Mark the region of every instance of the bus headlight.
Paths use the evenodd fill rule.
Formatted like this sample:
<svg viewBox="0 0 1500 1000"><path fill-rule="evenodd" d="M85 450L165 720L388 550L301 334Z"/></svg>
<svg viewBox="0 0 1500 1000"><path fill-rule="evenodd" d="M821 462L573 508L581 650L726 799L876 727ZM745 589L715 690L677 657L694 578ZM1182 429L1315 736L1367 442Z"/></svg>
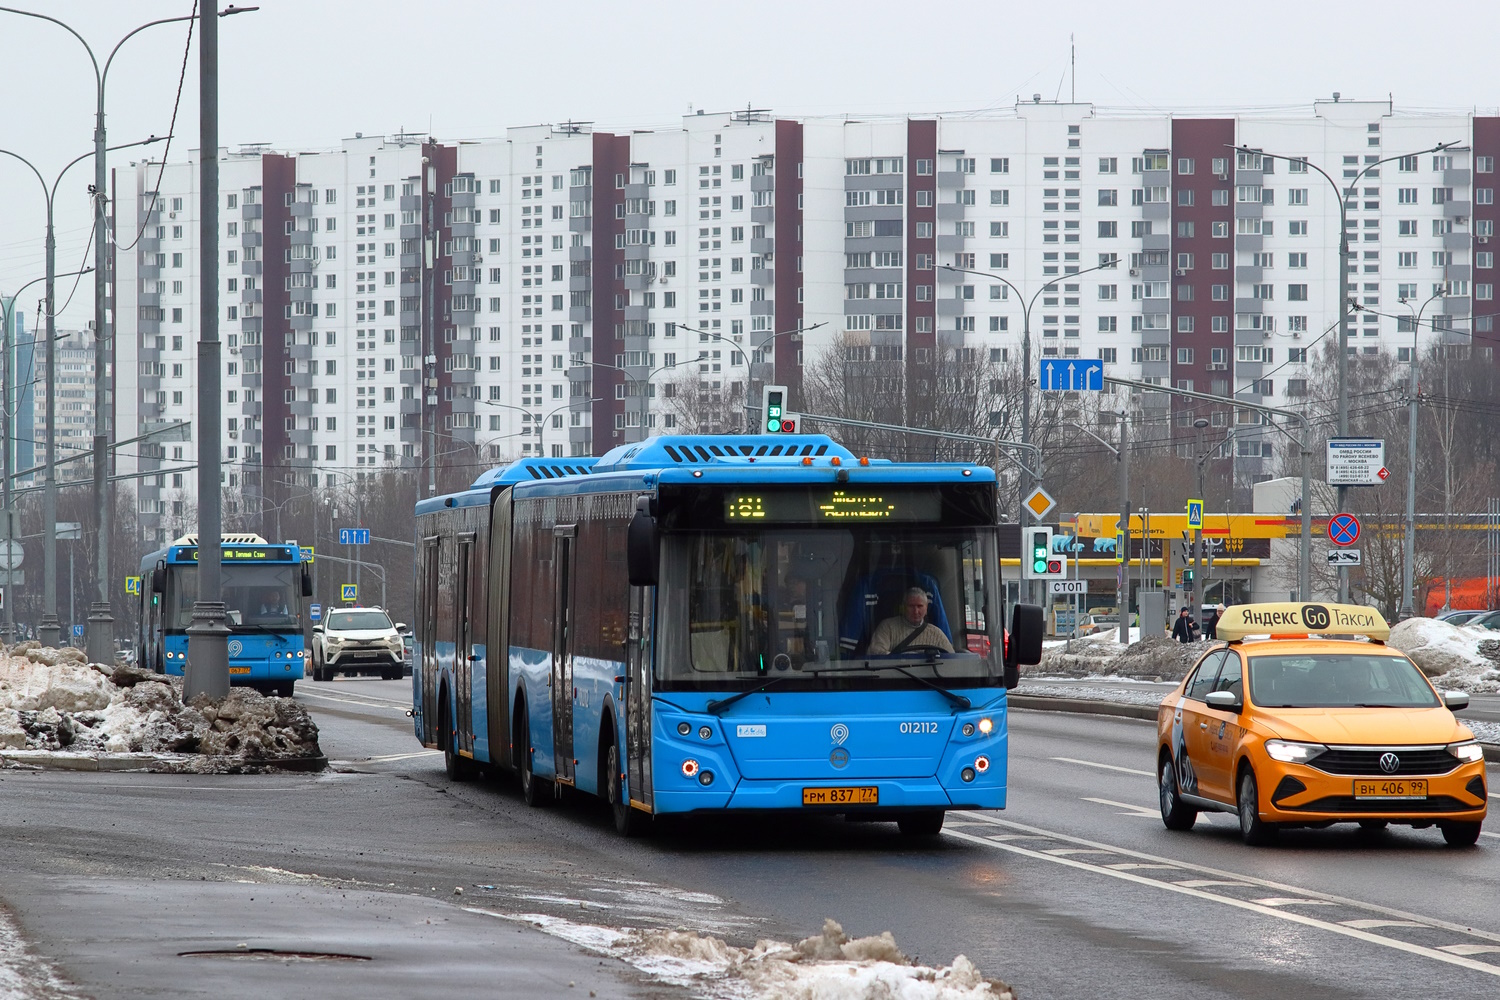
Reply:
<svg viewBox="0 0 1500 1000"><path fill-rule="evenodd" d="M982 734L987 735L993 731L994 725L992 719L987 717L979 719L978 728Z"/></svg>
<svg viewBox="0 0 1500 1000"><path fill-rule="evenodd" d="M963 736L968 737L972 737L975 731L975 727L973 723L964 723L961 730Z"/></svg>
<svg viewBox="0 0 1500 1000"><path fill-rule="evenodd" d="M679 723L677 726L677 731L681 736L685 736L689 735L692 729L691 724L685 721Z"/></svg>

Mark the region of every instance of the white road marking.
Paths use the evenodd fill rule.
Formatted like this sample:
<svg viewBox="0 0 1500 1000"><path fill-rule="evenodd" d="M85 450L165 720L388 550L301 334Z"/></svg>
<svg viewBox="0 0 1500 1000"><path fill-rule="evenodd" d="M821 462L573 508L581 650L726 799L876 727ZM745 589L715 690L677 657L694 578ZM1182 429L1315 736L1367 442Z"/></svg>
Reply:
<svg viewBox="0 0 1500 1000"><path fill-rule="evenodd" d="M1103 769L1155 778L1155 774L1151 771L1108 764L1085 760L1065 757L1051 757L1052 760Z"/></svg>
<svg viewBox="0 0 1500 1000"><path fill-rule="evenodd" d="M297 696L375 708L387 708L404 712L408 709L403 702L387 701L361 700L354 698L338 697L326 694L299 690Z"/></svg>
<svg viewBox="0 0 1500 1000"><path fill-rule="evenodd" d="M1009 820L984 812L970 812L967 816L998 827L1046 836L1055 841L1111 850L1122 856L1149 862L1161 863L1210 876L1248 882L1277 892L1327 900L1395 919L1421 921L1423 925L1448 930L1455 933L1500 944L1500 934L1490 932L1381 905L1235 872L1228 871L1050 831ZM1085 862L1078 862L1089 867L1104 867ZM1234 817L1224 817L1233 823ZM1062 862L1068 859L1048 859Z"/></svg>
<svg viewBox="0 0 1500 1000"><path fill-rule="evenodd" d="M358 761L362 763L389 762L443 754L441 750L423 750L423 751L400 754L387 755L364 758Z"/></svg>
<svg viewBox="0 0 1500 1000"><path fill-rule="evenodd" d="M1084 797L1080 800L1126 810L1125 814L1145 818L1154 819L1159 818L1159 811L1132 804L1099 798Z"/></svg>
<svg viewBox="0 0 1500 1000"><path fill-rule="evenodd" d="M1439 950L1458 955L1469 956L1479 954L1500 952L1500 946L1490 945L1458 944L1439 946Z"/></svg>
<svg viewBox="0 0 1500 1000"><path fill-rule="evenodd" d="M1052 856L1013 844L997 843L954 830L950 836L1019 855L1164 890L1314 928L1325 930L1372 944L1458 966L1500 978L1500 967L1447 951L1422 946L1295 912L1211 892L1188 885L1171 883L1126 871L1116 870L1087 861L1072 858Z"/></svg>
<svg viewBox="0 0 1500 1000"><path fill-rule="evenodd" d="M1238 887L1254 887L1252 883L1240 881L1206 879L1179 880L1172 884L1188 888L1203 888L1213 886Z"/></svg>
<svg viewBox="0 0 1500 1000"><path fill-rule="evenodd" d="M1500 834L1489 832L1481 831L1482 836L1491 838L1496 839L1500 839Z"/></svg>
<svg viewBox="0 0 1500 1000"><path fill-rule="evenodd" d="M1042 852L1053 856L1068 856L1084 854L1093 854L1114 855L1115 852L1105 850L1081 848L1063 848L1059 849L1049 849Z"/></svg>
<svg viewBox="0 0 1500 1000"><path fill-rule="evenodd" d="M1425 928L1431 926L1417 921L1378 919L1356 919L1354 920L1340 921L1343 925L1360 929L1372 929L1384 927L1404 927Z"/></svg>
<svg viewBox="0 0 1500 1000"><path fill-rule="evenodd" d="M1332 906L1339 905L1325 900L1319 900L1302 897L1268 897L1252 900L1261 905L1276 907L1290 905ZM1342 922L1345 926L1349 926L1349 922Z"/></svg>
<svg viewBox="0 0 1500 1000"><path fill-rule="evenodd" d="M1107 865L1106 867L1116 870L1143 870L1152 869L1181 870L1179 866L1171 864L1139 863L1121 863Z"/></svg>

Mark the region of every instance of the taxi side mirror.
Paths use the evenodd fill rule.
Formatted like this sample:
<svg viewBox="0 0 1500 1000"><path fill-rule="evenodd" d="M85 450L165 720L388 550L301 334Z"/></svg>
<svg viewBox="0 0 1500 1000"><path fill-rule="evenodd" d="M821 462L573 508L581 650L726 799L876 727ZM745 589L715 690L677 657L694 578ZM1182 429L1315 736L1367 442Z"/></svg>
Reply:
<svg viewBox="0 0 1500 1000"><path fill-rule="evenodd" d="M1468 708L1470 703L1470 697L1468 693L1461 691L1445 691L1443 694L1444 704L1451 711L1456 711Z"/></svg>
<svg viewBox="0 0 1500 1000"><path fill-rule="evenodd" d="M1205 697L1205 703L1210 707L1222 710L1241 711L1242 705L1240 696L1229 690L1210 691Z"/></svg>

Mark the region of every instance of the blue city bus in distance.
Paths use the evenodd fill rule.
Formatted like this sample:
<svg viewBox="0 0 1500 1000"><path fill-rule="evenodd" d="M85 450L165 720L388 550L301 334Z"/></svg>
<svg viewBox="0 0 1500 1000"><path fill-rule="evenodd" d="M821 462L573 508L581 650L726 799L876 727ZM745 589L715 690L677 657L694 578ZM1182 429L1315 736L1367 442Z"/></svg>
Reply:
<svg viewBox="0 0 1500 1000"><path fill-rule="evenodd" d="M293 694L295 682L303 678L306 659L303 598L311 596L310 561L296 542L272 543L254 534L227 534L221 538L222 593L227 615L230 682L289 697ZM137 644L138 663L161 673L180 676L184 673L193 605L197 599L198 547L196 535L186 535L143 557L139 568L142 575L140 627Z"/></svg>
<svg viewBox="0 0 1500 1000"><path fill-rule="evenodd" d="M448 774L457 780L474 768L517 771L525 799L534 805L565 786L606 799L621 833L635 833L649 816L746 810L819 811L898 821L905 834L937 834L947 810L1002 808L1006 797L1006 690L1017 682L1018 666L1041 658L1041 608L1018 604L1008 639L1003 628L994 471L968 464L900 464L857 457L827 437L815 435L653 437L593 459L528 459L484 474L467 490L416 504L417 653L413 684L415 735L425 746L442 749Z"/></svg>

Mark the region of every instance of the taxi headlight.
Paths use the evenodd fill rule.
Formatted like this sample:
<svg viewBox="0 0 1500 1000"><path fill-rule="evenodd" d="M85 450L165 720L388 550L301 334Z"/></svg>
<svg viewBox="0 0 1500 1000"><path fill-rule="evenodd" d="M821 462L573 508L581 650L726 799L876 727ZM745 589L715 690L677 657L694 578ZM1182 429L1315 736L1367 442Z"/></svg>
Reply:
<svg viewBox="0 0 1500 1000"><path fill-rule="evenodd" d="M1467 741L1449 745L1447 751L1460 760L1466 762L1474 762L1483 759L1483 750L1477 741Z"/></svg>
<svg viewBox="0 0 1500 1000"><path fill-rule="evenodd" d="M1266 753L1273 759L1282 762L1305 763L1325 752L1327 748L1323 745L1276 740L1268 740L1265 744Z"/></svg>

